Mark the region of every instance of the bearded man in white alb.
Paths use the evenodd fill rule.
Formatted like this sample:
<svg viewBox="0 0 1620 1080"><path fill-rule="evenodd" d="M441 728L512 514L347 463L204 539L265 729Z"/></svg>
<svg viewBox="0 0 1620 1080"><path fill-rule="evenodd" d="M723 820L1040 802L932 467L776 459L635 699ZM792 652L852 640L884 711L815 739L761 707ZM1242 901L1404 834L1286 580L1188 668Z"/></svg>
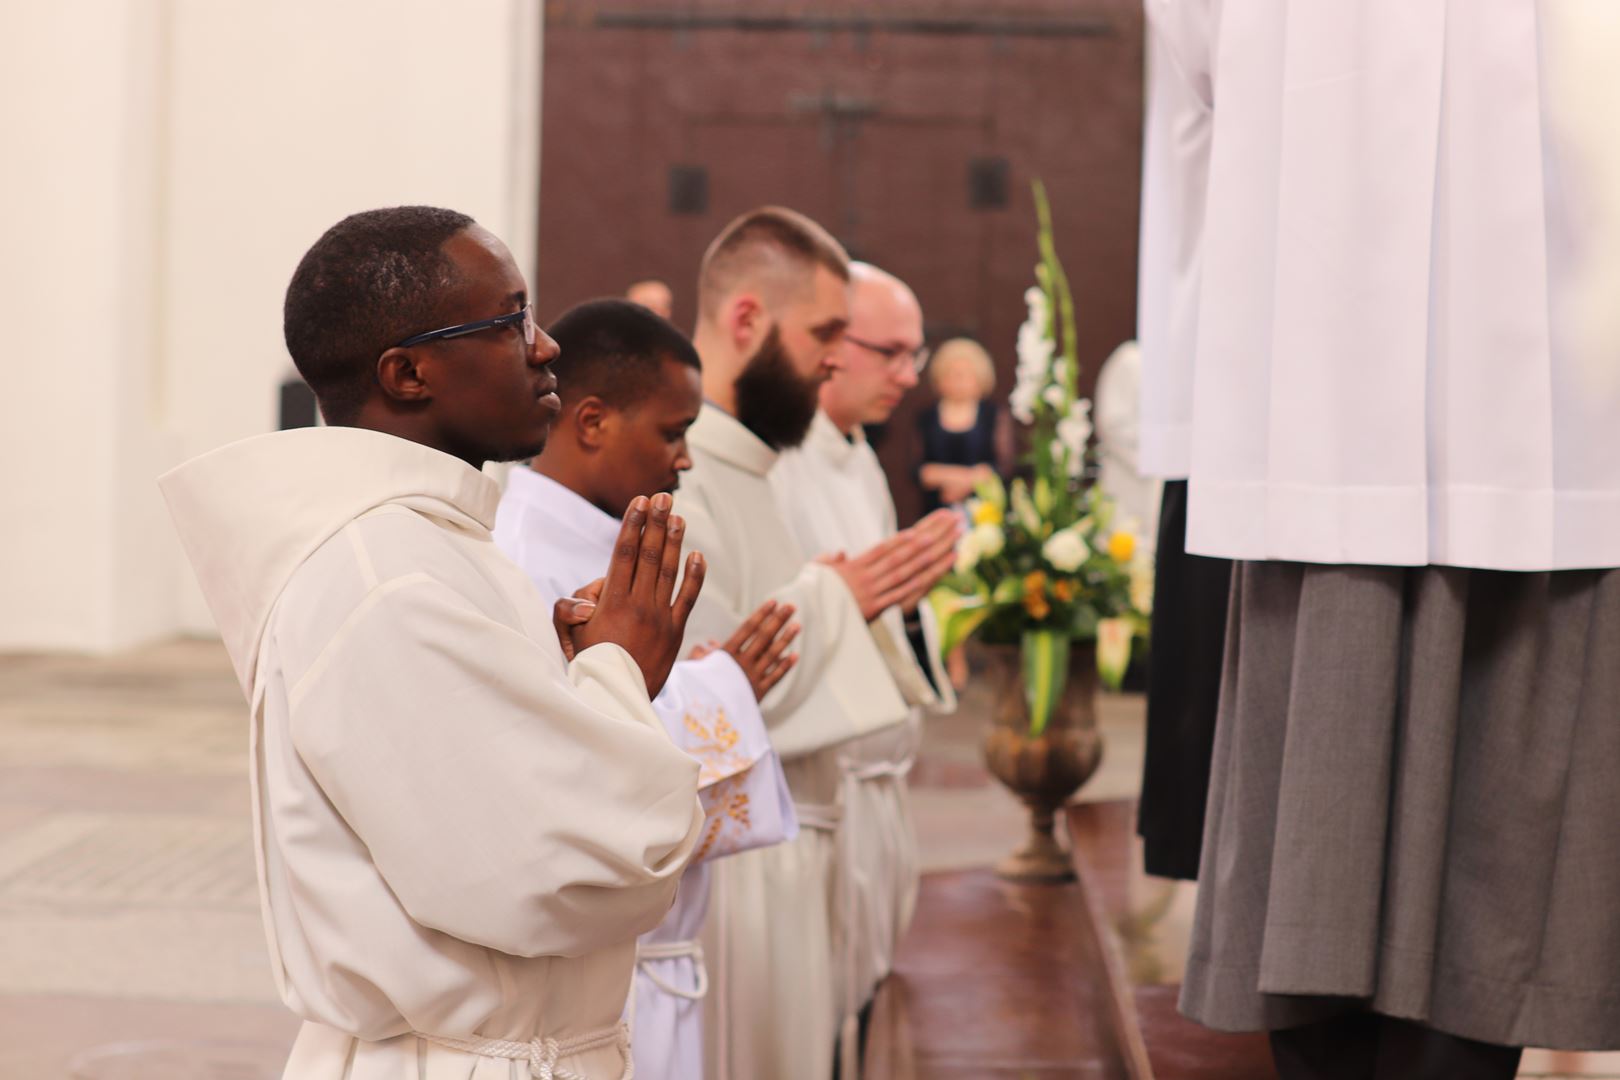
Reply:
<svg viewBox="0 0 1620 1080"><path fill-rule="evenodd" d="M954 524L914 530L841 560L809 562L781 516L767 475L781 450L803 441L816 411L818 386L837 364L837 346L847 323L847 256L816 223L792 211L764 207L732 221L709 248L700 271L697 334L706 404L688 436L693 462L678 499L693 541L711 558L712 570L688 630L688 644L726 637L747 614L769 599L794 605L802 628L797 665L760 704L795 799L801 831L794 842L735 856L716 866L714 896L704 943L711 974L706 1038L709 1077L827 1080L836 1035L831 894L841 779L836 750L843 742L902 724L910 713L869 631L868 621L911 594L955 544Z"/></svg>
<svg viewBox="0 0 1620 1080"><path fill-rule="evenodd" d="M840 1076L848 1080L859 1075L861 1036L877 984L891 971L896 947L914 911L918 882L916 843L905 782L921 741L923 710L953 711L956 699L942 667L935 626L923 596L950 566L948 559L917 579L915 591L880 614L870 627L894 682L910 706L905 724L843 745L836 753L843 780L843 817L839 824L838 925L841 937L835 982L840 1009ZM804 444L783 453L770 474L784 515L803 551L816 555L861 551L896 534L896 513L888 482L861 425L886 422L903 396L916 386L925 356L922 310L913 292L898 278L866 263L851 264L850 321L840 347L840 367L819 389L820 406ZM944 508L934 513L949 519L955 512Z"/></svg>
<svg viewBox="0 0 1620 1080"><path fill-rule="evenodd" d="M631 1075L627 1033L620 1021L635 961L636 936L662 920L703 826L697 763L671 743L649 703L672 667L704 571L700 555L689 556L683 588L674 595L683 527L664 497L634 500L618 535L613 565L594 605L547 608L527 578L490 543L499 490L480 465L537 454L559 406L548 365L557 346L535 326L523 279L505 245L463 214L426 206L354 214L326 232L298 264L284 303L286 345L332 426L267 435L225 447L177 469L160 482L251 706L253 806L261 895L274 978L285 1003L305 1020L284 1074L288 1080L390 1077L610 1080Z"/></svg>

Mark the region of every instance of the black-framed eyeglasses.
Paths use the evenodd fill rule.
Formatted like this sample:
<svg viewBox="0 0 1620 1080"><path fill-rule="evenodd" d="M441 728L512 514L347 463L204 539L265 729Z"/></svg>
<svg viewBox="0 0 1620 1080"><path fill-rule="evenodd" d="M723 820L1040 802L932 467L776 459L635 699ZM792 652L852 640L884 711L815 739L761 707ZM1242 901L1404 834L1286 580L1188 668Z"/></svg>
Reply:
<svg viewBox="0 0 1620 1080"><path fill-rule="evenodd" d="M538 327L533 315L532 302L519 311L488 319L454 325L414 335L398 343L397 347L402 348L424 343L433 340L446 340L465 336L490 329L513 327L520 327L526 344L533 345L538 337Z"/></svg>
<svg viewBox="0 0 1620 1080"><path fill-rule="evenodd" d="M851 343L883 357L889 367L898 369L904 364L908 364L914 373L922 373L932 353L927 346L920 346L914 349L908 349L901 345L881 345L866 341L846 332L842 337Z"/></svg>

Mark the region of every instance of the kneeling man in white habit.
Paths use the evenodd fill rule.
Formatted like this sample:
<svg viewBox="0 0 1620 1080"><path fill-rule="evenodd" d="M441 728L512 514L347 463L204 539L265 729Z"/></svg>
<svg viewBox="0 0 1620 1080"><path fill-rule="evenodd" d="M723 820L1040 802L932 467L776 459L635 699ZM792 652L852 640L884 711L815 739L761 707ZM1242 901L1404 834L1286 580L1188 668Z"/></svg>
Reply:
<svg viewBox="0 0 1620 1080"><path fill-rule="evenodd" d="M691 463L685 438L702 405L699 357L690 342L669 322L636 303L609 298L570 309L547 329L562 351L552 366L563 406L543 453L526 468L513 469L497 515L494 541L532 578L550 603L569 596L599 578L611 560L623 513L636 495L672 494ZM703 1007L708 975L698 936L709 904L709 860L791 839L797 832L790 794L756 702L790 670L796 657L787 649L797 632L792 605L767 601L721 646L703 645L693 659L679 661L653 704L673 740L702 764L700 796L708 814L703 839L684 877L675 906L660 926L642 937L630 1010L634 1062L638 1080L701 1080L703 1067Z"/></svg>
<svg viewBox="0 0 1620 1080"><path fill-rule="evenodd" d="M618 533L612 564L591 610L552 609L490 539L500 491L481 465L538 454L559 407L548 365L558 350L535 325L523 278L504 244L463 214L425 206L353 214L323 235L300 262L285 296L285 342L330 426L261 436L212 452L166 475L160 484L250 704L252 796L259 878L273 974L283 1001L305 1020L283 1075L289 1080L389 1077L609 1080L631 1076L629 1037L621 1018L635 965L636 937L662 921L704 827L697 762L672 744L650 703L671 670L704 572L700 555L689 555L678 594L682 524L665 501L633 500Z"/></svg>
<svg viewBox="0 0 1620 1080"><path fill-rule="evenodd" d="M793 538L767 478L779 452L803 441L817 407L817 389L838 363L838 346L847 322L848 256L820 226L791 210L764 207L732 221L708 249L700 271L697 346L706 401L688 436L693 462L677 497L692 543L712 558L711 572L688 629L688 642L723 637L766 599L794 605L801 626L798 663L760 704L792 791L802 832L793 842L732 857L715 866L714 897L703 943L711 965L711 994L706 1015L707 1075L715 1080L827 1080L832 1070L838 1003L834 988L834 834L842 808L838 747L849 740L905 723L910 711L868 629L870 619L909 596L951 555L957 532L953 519L937 520L845 557L813 562Z"/></svg>
<svg viewBox="0 0 1620 1080"><path fill-rule="evenodd" d="M896 947L914 912L918 883L916 840L908 803L907 778L921 741L923 711L953 712L956 699L939 654L937 628L924 597L951 565L948 558L917 579L912 591L871 621L872 636L910 712L902 725L843 744L836 752L842 779L842 818L838 827L837 926L840 931L835 986L840 1007L840 1077L856 1078L866 1022L877 985L892 969ZM927 358L921 308L911 289L891 274L858 261L850 266L849 324L840 344L840 367L819 389L819 407L804 443L781 454L770 475L783 515L802 549L812 556L862 551L897 534L896 511L886 477L861 425L886 422L904 395L915 387ZM949 518L955 512L944 508L934 513Z"/></svg>

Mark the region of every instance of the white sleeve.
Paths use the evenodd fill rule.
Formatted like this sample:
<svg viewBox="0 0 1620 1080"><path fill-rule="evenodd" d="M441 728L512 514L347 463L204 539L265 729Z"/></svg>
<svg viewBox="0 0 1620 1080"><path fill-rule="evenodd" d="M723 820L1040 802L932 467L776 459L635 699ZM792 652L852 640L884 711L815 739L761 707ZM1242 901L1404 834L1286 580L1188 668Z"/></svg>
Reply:
<svg viewBox="0 0 1620 1080"><path fill-rule="evenodd" d="M700 764L699 797L706 813L703 834L692 860L717 858L790 840L798 833L791 797L776 753L772 750L763 718L745 674L729 654L719 650L698 661L679 661L653 704L673 742Z"/></svg>
<svg viewBox="0 0 1620 1080"><path fill-rule="evenodd" d="M1142 355L1139 466L1142 475L1170 479L1185 478L1189 472L1193 398L1193 367L1205 199L1213 121L1210 61L1212 16L1210 0L1146 0L1148 85L1143 142L1143 187L1141 209L1137 333Z"/></svg>
<svg viewBox="0 0 1620 1080"><path fill-rule="evenodd" d="M289 695L292 744L330 801L369 850L376 867L414 921L462 940L521 956L584 954L656 926L668 909L703 822L696 796L698 765L671 744L648 703L639 669L623 650L613 645L592 646L565 669L560 653L489 617L456 592L423 574L377 586Z"/></svg>
<svg viewBox="0 0 1620 1080"><path fill-rule="evenodd" d="M909 713L874 643L870 629L842 579L827 566L808 562L794 579L769 593L769 599L794 605L801 633L795 644L798 662L760 704L775 751L786 761L902 722ZM753 610L743 598L740 560L711 557L701 594L688 625L686 647L708 640L726 640ZM694 499L681 507L687 523L688 549L720 554L731 547L702 503Z"/></svg>

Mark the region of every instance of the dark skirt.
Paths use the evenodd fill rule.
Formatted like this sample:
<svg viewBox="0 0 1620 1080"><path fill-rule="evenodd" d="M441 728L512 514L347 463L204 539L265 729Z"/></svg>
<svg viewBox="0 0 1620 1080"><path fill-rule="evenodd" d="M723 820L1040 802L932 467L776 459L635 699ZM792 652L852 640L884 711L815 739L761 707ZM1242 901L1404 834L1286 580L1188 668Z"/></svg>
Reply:
<svg viewBox="0 0 1620 1080"><path fill-rule="evenodd" d="M1146 740L1138 822L1147 873L1167 878L1196 879L1198 872L1214 738L1232 568L1230 560L1187 555L1184 548L1188 482L1181 480L1164 484L1155 557L1154 615L1151 630Z"/></svg>
<svg viewBox="0 0 1620 1080"><path fill-rule="evenodd" d="M1212 1028L1243 1030L1289 1027L1353 1006L1417 1021L1452 1034L1502 1045L1620 1049L1620 570L1513 573L1436 567L1404 568L1241 563L1234 577L1198 906L1181 1007Z"/></svg>

